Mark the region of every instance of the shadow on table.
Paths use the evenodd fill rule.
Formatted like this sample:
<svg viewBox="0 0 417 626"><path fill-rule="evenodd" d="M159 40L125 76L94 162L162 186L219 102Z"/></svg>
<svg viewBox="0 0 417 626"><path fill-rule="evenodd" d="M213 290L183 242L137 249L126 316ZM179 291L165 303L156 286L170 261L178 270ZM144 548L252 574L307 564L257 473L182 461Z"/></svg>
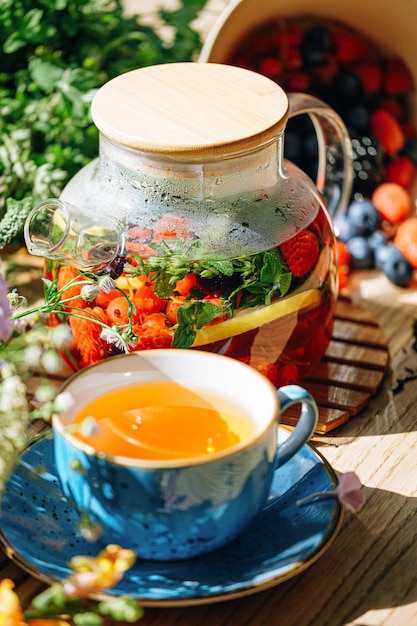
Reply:
<svg viewBox="0 0 417 626"><path fill-rule="evenodd" d="M311 626L342 626L353 623L366 625L366 617L362 623L361 617L372 611L391 609L417 602L417 549L414 541L417 498L409 498L390 491L366 488L367 504L358 516L346 513L341 530L324 554L301 574L271 589L238 599L204 606L156 609L147 607L140 626L177 626Z"/></svg>

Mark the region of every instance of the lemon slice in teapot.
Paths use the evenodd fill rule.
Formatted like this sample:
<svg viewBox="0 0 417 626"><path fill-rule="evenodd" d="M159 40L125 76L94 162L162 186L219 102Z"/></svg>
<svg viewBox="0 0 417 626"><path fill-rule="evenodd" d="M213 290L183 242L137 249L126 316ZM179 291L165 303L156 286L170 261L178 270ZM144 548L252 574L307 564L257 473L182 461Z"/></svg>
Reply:
<svg viewBox="0 0 417 626"><path fill-rule="evenodd" d="M206 326L197 331L193 346L196 347L227 339L258 328L263 325L273 321L280 317L294 313L313 305L317 305L320 301L321 297L321 293L319 289L310 289L293 295L286 299L279 300L271 304L256 308L252 310L246 309L233 317L225 321Z"/></svg>

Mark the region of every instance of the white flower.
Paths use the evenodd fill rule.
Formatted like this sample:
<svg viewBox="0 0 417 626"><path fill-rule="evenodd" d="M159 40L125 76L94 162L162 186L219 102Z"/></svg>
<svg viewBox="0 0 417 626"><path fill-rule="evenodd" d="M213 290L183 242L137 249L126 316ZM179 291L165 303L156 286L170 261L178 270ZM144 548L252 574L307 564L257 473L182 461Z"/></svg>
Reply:
<svg viewBox="0 0 417 626"><path fill-rule="evenodd" d="M99 289L105 293L108 294L114 289L116 288L116 282L109 276L101 276L98 282Z"/></svg>
<svg viewBox="0 0 417 626"><path fill-rule="evenodd" d="M98 285L91 283L93 284L84 285L81 290L80 295L82 299L88 302L88 301L92 301L100 292L100 288Z"/></svg>
<svg viewBox="0 0 417 626"><path fill-rule="evenodd" d="M25 349L25 362L26 366L29 370L39 368L41 360L42 354L42 348L38 344L34 344L29 346Z"/></svg>
<svg viewBox="0 0 417 626"><path fill-rule="evenodd" d="M113 327L111 328L103 328L100 335L101 338L105 339L106 342L110 344L114 344L117 349L127 352L129 351L129 348L134 348L136 344L136 341L132 339L130 334L122 331L117 327Z"/></svg>
<svg viewBox="0 0 417 626"><path fill-rule="evenodd" d="M51 331L51 342L53 346L57 349L61 349L70 348L73 344L73 334L70 327L66 324L62 323L54 327Z"/></svg>
<svg viewBox="0 0 417 626"><path fill-rule="evenodd" d="M48 402L52 400L55 394L55 389L53 385L44 382L38 386L35 392L35 399L40 402Z"/></svg>
<svg viewBox="0 0 417 626"><path fill-rule="evenodd" d="M54 402L55 410L58 412L64 412L70 410L74 405L74 399L72 395L69 391L64 391L57 395Z"/></svg>
<svg viewBox="0 0 417 626"><path fill-rule="evenodd" d="M7 295L10 304L11 310L11 311L15 311L19 308L27 305L27 300L24 296L20 296L15 288Z"/></svg>
<svg viewBox="0 0 417 626"><path fill-rule="evenodd" d="M48 349L42 354L41 359L41 363L47 373L51 374L58 374L62 369L62 360L58 353L53 349Z"/></svg>

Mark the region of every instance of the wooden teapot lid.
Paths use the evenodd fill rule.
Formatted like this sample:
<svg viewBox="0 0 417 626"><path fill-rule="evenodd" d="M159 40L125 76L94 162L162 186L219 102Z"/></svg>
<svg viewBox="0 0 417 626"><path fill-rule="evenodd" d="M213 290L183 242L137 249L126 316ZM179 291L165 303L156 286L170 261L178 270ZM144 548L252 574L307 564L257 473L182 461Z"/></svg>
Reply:
<svg viewBox="0 0 417 626"><path fill-rule="evenodd" d="M222 64L189 62L157 65L127 72L111 80L99 89L92 102L92 118L100 132L107 138L127 147L146 152L187 157L203 157L216 156L253 148L274 137L285 127L288 115L288 99L284 91L273 81L252 71Z"/></svg>

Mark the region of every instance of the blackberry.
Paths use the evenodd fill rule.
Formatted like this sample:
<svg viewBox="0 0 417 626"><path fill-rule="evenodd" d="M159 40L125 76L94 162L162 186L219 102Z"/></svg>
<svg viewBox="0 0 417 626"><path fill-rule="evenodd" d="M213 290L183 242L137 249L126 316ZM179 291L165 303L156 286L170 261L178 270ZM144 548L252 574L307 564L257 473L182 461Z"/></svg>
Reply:
<svg viewBox="0 0 417 626"><path fill-rule="evenodd" d="M370 197L375 188L384 181L384 162L382 148L378 141L374 138L366 136L354 137L351 140L352 145L353 167L353 194L358 193L366 197Z"/></svg>

